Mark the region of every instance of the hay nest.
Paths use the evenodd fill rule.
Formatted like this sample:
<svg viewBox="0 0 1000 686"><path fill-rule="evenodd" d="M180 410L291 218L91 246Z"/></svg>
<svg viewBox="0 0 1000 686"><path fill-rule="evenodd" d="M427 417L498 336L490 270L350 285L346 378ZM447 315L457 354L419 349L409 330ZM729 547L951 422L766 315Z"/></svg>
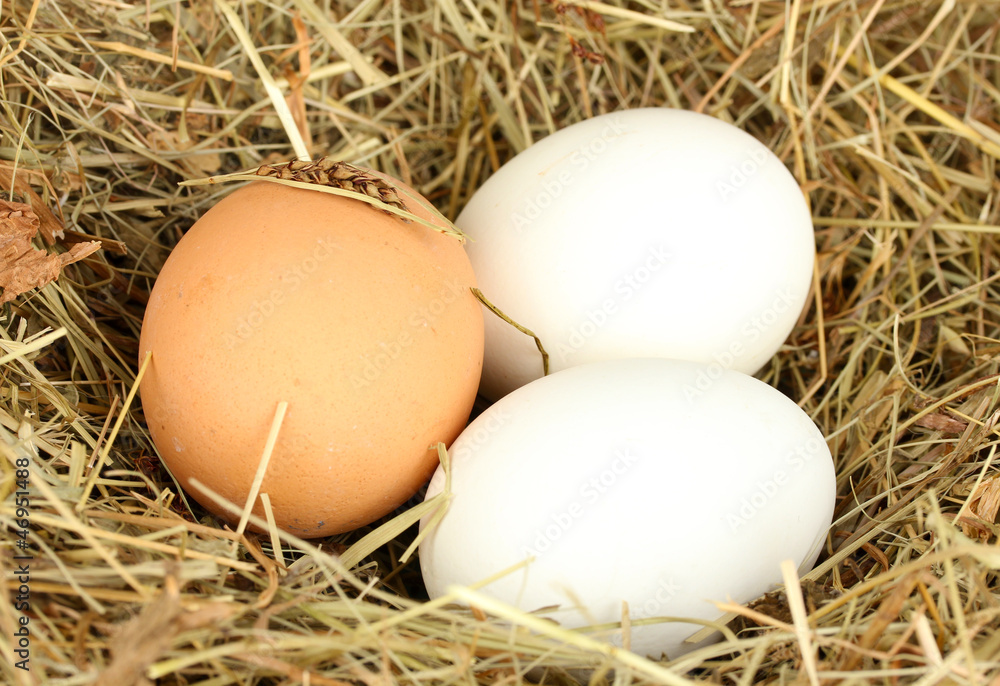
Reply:
<svg viewBox="0 0 1000 686"><path fill-rule="evenodd" d="M1000 667L998 400L998 178L999 26L989 4L873 1L680 3L568 1L414 2L13 0L0 9L0 165L3 301L0 349L0 450L4 580L0 622L3 681L16 684L166 684L611 683L764 682L997 683ZM749 606L731 606L730 638L670 663L650 661L511 611L469 611L424 601L416 564L399 562L414 533L406 522L310 542L234 533L185 500L156 458L134 397L138 332L149 289L172 244L226 189L178 183L291 158L299 149L380 169L416 186L452 219L482 181L517 152L561 127L605 111L654 105L699 110L734 123L763 141L789 165L811 202L819 254L815 296L788 342L759 376L800 402L828 436L840 479L836 518L817 569ZM24 616L30 620L30 664L17 651ZM30 584L17 572L29 554Z"/></svg>

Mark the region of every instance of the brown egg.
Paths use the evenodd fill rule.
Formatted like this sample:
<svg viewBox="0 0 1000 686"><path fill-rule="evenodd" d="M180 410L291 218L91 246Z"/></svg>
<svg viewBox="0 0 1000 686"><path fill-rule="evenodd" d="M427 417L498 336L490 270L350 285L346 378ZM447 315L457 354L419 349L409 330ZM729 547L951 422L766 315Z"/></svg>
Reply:
<svg viewBox="0 0 1000 686"><path fill-rule="evenodd" d="M475 277L460 240L415 222L407 222L359 200L267 182L255 182L230 194L207 212L181 239L165 263L151 293L141 332L140 361L151 350L152 359L141 385L141 399L149 430L165 464L190 494L210 510L232 521L238 520L189 485L193 477L241 507L246 501L279 402L289 404L260 490L269 496L278 526L301 537L314 537L351 530L389 513L415 493L437 466L436 442L450 443L466 424L480 380L484 341L482 308L470 291ZM421 195L390 178L411 213L442 226ZM252 512L265 514L258 497Z"/></svg>

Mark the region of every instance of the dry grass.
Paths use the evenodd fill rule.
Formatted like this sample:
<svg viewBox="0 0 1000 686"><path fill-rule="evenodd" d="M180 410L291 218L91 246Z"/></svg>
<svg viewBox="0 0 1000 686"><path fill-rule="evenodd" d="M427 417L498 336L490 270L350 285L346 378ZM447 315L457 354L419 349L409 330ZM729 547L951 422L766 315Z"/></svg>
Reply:
<svg viewBox="0 0 1000 686"><path fill-rule="evenodd" d="M4 580L0 635L4 681L16 684L204 684L573 683L791 682L1000 683L998 393L998 303L1000 28L994 2L825 1L673 3L522 0L338 2L328 15L315 0L222 1L10 0L0 5L0 180L57 212L66 230L61 246L97 238L104 250L66 269L61 279L0 309L0 490ZM656 105L700 110L737 124L770 145L792 169L811 202L819 251L815 299L762 377L798 400L830 438L839 476L839 505L821 565L804 580L787 578L791 592L732 609L738 636L672 663L653 663L479 599L475 613L422 601L417 565L399 561L413 536L411 527L372 553L371 529L312 543L228 532L181 495L155 457L133 391L139 326L150 287L173 242L226 189L178 183L300 156L326 156L383 170L415 186L452 218L485 178L519 150L560 127L604 111ZM16 460L31 462L31 671L15 669L12 641L16 627Z"/></svg>

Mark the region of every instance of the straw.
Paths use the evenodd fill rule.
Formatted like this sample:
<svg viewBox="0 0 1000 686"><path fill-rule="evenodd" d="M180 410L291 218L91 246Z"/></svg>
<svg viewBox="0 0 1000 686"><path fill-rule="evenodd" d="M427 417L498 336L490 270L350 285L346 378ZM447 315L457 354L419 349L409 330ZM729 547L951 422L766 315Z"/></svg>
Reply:
<svg viewBox="0 0 1000 686"><path fill-rule="evenodd" d="M800 2L701 3L330 0L156 2L12 0L0 12L0 192L27 199L43 227L36 248L60 255L80 241L99 240L103 249L64 269L58 280L0 307L0 489L4 598L0 603L0 679L3 683L228 684L543 684L609 686L684 684L995 684L1000 676L1000 460L1000 203L998 197L1000 83L995 7L988 3ZM525 612L493 599L489 584L518 566L430 601L419 568L420 543L446 514L451 492L449 454L438 446L450 484L425 504L422 491L394 512L355 531L307 542L279 528L281 506L263 478L292 425L273 415L249 499L229 503L196 480L182 490L151 440L137 392L150 358L140 359L139 336L152 285L176 242L227 191L222 182L260 179L242 171L322 155L405 180L445 217L438 229L463 237L450 223L492 174L520 151L589 116L648 105L697 110L739 126L776 153L798 182L813 216L817 254L810 298L783 347L756 375L798 403L828 439L837 479L836 512L813 570L775 569L775 588L758 598L705 598L719 613L696 634L718 642L660 661L613 646L601 637L623 633L630 645L651 625L680 618L636 617L578 631L554 623L544 607ZM678 216L665 189L642 178L613 178L608 191L622 207L645 204L670 227ZM31 620L31 670L17 669L15 633L25 615ZM15 608L19 586L13 556L30 555L30 609ZM671 557L667 522L644 522L650 549ZM636 557L609 559L610 541L592 540L594 563L635 567ZM370 197L371 204L423 228L409 213ZM16 502L25 483L31 507L23 529ZM543 371L546 341L535 340ZM612 242L629 227L608 226ZM301 333L289 330L285 356Z"/></svg>

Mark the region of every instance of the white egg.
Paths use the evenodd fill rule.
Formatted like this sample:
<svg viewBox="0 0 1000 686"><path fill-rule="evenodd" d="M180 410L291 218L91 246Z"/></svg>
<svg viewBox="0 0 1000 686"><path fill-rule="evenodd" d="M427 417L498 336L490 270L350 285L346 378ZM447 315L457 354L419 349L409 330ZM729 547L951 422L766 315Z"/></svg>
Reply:
<svg viewBox="0 0 1000 686"><path fill-rule="evenodd" d="M529 558L534 561L485 587L483 591L526 612L559 605L546 615L572 628L619 621L626 600L633 621L662 616L716 620L722 615L712 601L750 602L781 581L780 562L792 559L802 572L814 564L826 538L836 498L833 460L821 433L807 415L779 391L745 374L667 359L624 359L580 365L533 382L499 400L471 423L451 447L451 500L445 515L421 543L419 555L426 587L432 599L445 594L452 585L471 585ZM632 626L632 649L642 654L676 657L690 648L683 640L702 627L690 623L674 622ZM428 499L443 491L446 476L440 466L429 485ZM621 642L620 634L605 634L604 639Z"/></svg>
<svg viewBox="0 0 1000 686"><path fill-rule="evenodd" d="M590 361L626 357L665 357L702 361L753 374L773 356L793 328L809 293L815 248L811 217L802 192L781 161L759 141L736 127L706 115L660 107L608 113L565 128L537 142L503 166L474 195L455 223L473 239L467 247L482 292L503 312L538 335L549 354L552 372ZM481 393L494 399L542 375L542 360L532 340L492 315L486 319L486 353Z"/></svg>

